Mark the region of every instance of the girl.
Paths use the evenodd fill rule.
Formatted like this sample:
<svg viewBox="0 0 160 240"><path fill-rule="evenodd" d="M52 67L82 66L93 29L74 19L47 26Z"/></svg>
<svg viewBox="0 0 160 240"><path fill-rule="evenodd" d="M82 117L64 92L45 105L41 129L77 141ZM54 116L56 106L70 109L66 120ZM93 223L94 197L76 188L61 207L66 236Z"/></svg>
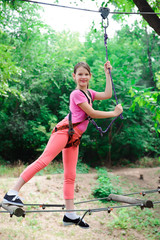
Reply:
<svg viewBox="0 0 160 240"><path fill-rule="evenodd" d="M123 110L121 105L119 104L115 107L114 111L110 111L110 112L94 110L92 107L92 100L101 100L111 98L112 94L112 85L109 71L113 69L108 60L104 65L104 69L106 77L106 87L104 92L97 92L88 88L91 75L90 68L87 63L83 62L78 63L74 68L73 78L77 85L76 89L71 93L70 98L70 113L60 122L57 125L52 132L51 136L45 149L41 156L34 162L25 169L20 176L18 180L11 190L8 191L4 197L3 202L5 204L11 204L19 206L23 206L23 203L18 195L18 193L22 186L27 182L38 172L45 167L62 151L63 158L64 172L64 186L63 188L65 203L66 210L74 210L74 185L76 174L76 166L77 164L80 139L82 135L85 131L88 125L87 115L93 118L109 118L119 116ZM79 225L80 227L87 228L90 226L82 220L75 212L69 211L64 215L63 219L63 223L65 226L73 224Z"/></svg>

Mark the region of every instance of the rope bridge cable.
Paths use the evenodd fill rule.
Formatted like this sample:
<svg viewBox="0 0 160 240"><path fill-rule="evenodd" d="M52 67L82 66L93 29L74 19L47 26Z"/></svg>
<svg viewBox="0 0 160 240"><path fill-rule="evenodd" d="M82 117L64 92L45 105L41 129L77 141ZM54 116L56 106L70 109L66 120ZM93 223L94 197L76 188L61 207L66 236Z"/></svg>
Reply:
<svg viewBox="0 0 160 240"><path fill-rule="evenodd" d="M16 215L18 217L23 216L21 217L25 217L26 213L50 213L54 212L58 213L71 212L84 212L84 213L81 219L80 218L80 223L83 220L87 213L89 213L90 216L92 214L90 213L97 212L107 211L109 214L113 209L126 208L131 207L138 206L143 210L144 207L142 203L136 203L138 204L134 204L126 205L116 206L104 208L85 209L73 210L35 210L25 211L21 213L23 214L17 215L15 213L8 211L0 211L0 213L10 213L10 217L13 217L11 216ZM160 203L160 201L156 201L154 202L153 203L153 207L155 203L156 204Z"/></svg>
<svg viewBox="0 0 160 240"><path fill-rule="evenodd" d="M153 193L157 192L160 193L160 187L156 188L158 189L149 190L145 191L144 190L140 192L135 192L127 194L122 194L122 196L127 196L134 195L138 194L144 196L147 194ZM108 197L103 197L105 198L100 198L85 200L86 201L75 202L74 204L76 205L86 203L97 201L105 200L110 201L110 198Z"/></svg>
<svg viewBox="0 0 160 240"><path fill-rule="evenodd" d="M76 10L91 12L98 13L100 12L96 10L94 10L81 8L68 6L64 5L61 5L49 3L36 1L26 0L22 0L20 1L34 3L39 4L51 6L56 7L66 8ZM109 12L112 14L123 14L140 15L138 14L143 15L160 15L160 13L150 12L118 12L114 11L116 12Z"/></svg>
<svg viewBox="0 0 160 240"><path fill-rule="evenodd" d="M0 204L0 207L4 208L7 211L0 211L0 213L10 213L10 218L14 215L18 217L25 217L26 213L42 213L63 212L74 212L72 211L79 212L84 212L84 213L80 221L82 221L85 216L88 212L90 214L93 212L97 212L106 211L109 213L114 209L125 208L129 207L138 206L143 210L145 208L153 208L155 204L159 204L160 202L160 201L156 201L152 202L151 200L146 200L138 199L127 197L127 195L139 194L138 193L136 192L134 193L124 195L120 195L110 194L107 198L103 198L103 199L107 199L109 201L113 200L114 201L119 202L126 203L129 205L111 206L113 207L102 208L84 209L68 210L64 210L65 205L59 204L24 204L24 206L38 207L42 207L43 210L26 210L26 211L21 207L16 206L7 204ZM145 191L145 194L148 193L153 193L157 192L160 193L160 187L156 189ZM44 210L47 207L62 207L62 210L54 210L52 209L48 210ZM74 204L77 204L89 202L96 200L102 200L102 198L101 199L95 199L87 201L80 202ZM140 194L144 193L144 191L140 192L139 193Z"/></svg>
<svg viewBox="0 0 160 240"><path fill-rule="evenodd" d="M24 204L24 206L38 207L42 207L40 208L45 209L47 206L47 208L50 207L62 207L63 210L65 207L65 205L63 204Z"/></svg>
<svg viewBox="0 0 160 240"><path fill-rule="evenodd" d="M147 195L145 194L153 193L157 192L160 193L160 187L159 187L156 189L150 190L138 192L131 193L127 194L123 194L123 196L127 196L132 195L139 194L143 196Z"/></svg>
<svg viewBox="0 0 160 240"><path fill-rule="evenodd" d="M65 205L63 204L45 204L43 203L39 204L35 203L37 204L24 204L24 206L38 207L42 207L42 209L44 209L50 207L62 207L63 210L65 207ZM160 188L159 185L157 189L146 190L146 191L144 190L139 192L135 192L126 194L122 194L121 196L126 196L139 194L143 196L147 195L145 194L156 193L156 192L160 193ZM78 205L80 204L92 202L104 200L110 201L111 199L108 197L103 197L105 198L100 198L92 199L76 202L75 201L74 205ZM0 207L2 207L2 204L0 204Z"/></svg>
<svg viewBox="0 0 160 240"><path fill-rule="evenodd" d="M55 210L51 209L53 210L28 210L24 211L25 215L27 213L55 213L74 212L72 211L79 212L86 212L84 213L88 212L90 213L94 212L98 212L107 211L109 213L114 209L125 208L132 207L136 206L141 207L142 210L144 208L143 203L136 203L134 204L130 204L126 205L114 206L105 208L101 208L85 209L81 209L63 210L65 209L61 210L57 209ZM160 203L160 201L155 201L154 200L153 205L158 204ZM9 211L0 211L0 213L9 213Z"/></svg>

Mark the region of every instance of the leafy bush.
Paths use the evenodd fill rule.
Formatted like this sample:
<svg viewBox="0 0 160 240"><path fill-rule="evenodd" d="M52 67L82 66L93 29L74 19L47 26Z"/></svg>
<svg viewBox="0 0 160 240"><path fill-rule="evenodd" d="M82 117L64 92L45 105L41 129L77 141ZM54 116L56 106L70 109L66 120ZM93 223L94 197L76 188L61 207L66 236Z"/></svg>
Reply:
<svg viewBox="0 0 160 240"><path fill-rule="evenodd" d="M121 194L122 192L121 188L118 185L119 181L118 177L116 177L108 173L106 169L102 168L98 169L98 178L97 180L99 184L94 188L93 193L94 197L99 198L103 198L107 197L111 194Z"/></svg>
<svg viewBox="0 0 160 240"><path fill-rule="evenodd" d="M77 173L79 173L84 174L89 172L90 168L87 164L83 163L81 159L79 159L77 163Z"/></svg>

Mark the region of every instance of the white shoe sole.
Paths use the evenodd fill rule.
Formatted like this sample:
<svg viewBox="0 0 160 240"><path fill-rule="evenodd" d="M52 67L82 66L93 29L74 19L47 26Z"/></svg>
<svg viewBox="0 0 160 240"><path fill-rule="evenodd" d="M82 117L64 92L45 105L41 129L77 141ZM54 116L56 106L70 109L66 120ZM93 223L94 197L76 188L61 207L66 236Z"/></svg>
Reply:
<svg viewBox="0 0 160 240"><path fill-rule="evenodd" d="M16 206L23 207L24 205L20 203L16 203L9 201L5 199L3 199L2 202L4 204L8 204Z"/></svg>
<svg viewBox="0 0 160 240"><path fill-rule="evenodd" d="M75 225L75 223L69 222L64 222L63 220L63 224L64 226Z"/></svg>
<svg viewBox="0 0 160 240"><path fill-rule="evenodd" d="M64 222L63 220L63 225L65 226L76 225L75 223L69 222ZM78 226L84 229L89 229L89 227L83 227L77 224L77 227Z"/></svg>

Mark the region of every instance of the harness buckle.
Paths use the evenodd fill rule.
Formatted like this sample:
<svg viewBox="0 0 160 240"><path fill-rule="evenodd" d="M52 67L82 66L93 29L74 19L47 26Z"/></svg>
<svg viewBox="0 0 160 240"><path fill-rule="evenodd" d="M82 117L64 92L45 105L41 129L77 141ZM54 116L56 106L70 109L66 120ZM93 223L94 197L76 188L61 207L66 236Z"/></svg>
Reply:
<svg viewBox="0 0 160 240"><path fill-rule="evenodd" d="M69 128L68 133L71 137L75 132L73 128Z"/></svg>

